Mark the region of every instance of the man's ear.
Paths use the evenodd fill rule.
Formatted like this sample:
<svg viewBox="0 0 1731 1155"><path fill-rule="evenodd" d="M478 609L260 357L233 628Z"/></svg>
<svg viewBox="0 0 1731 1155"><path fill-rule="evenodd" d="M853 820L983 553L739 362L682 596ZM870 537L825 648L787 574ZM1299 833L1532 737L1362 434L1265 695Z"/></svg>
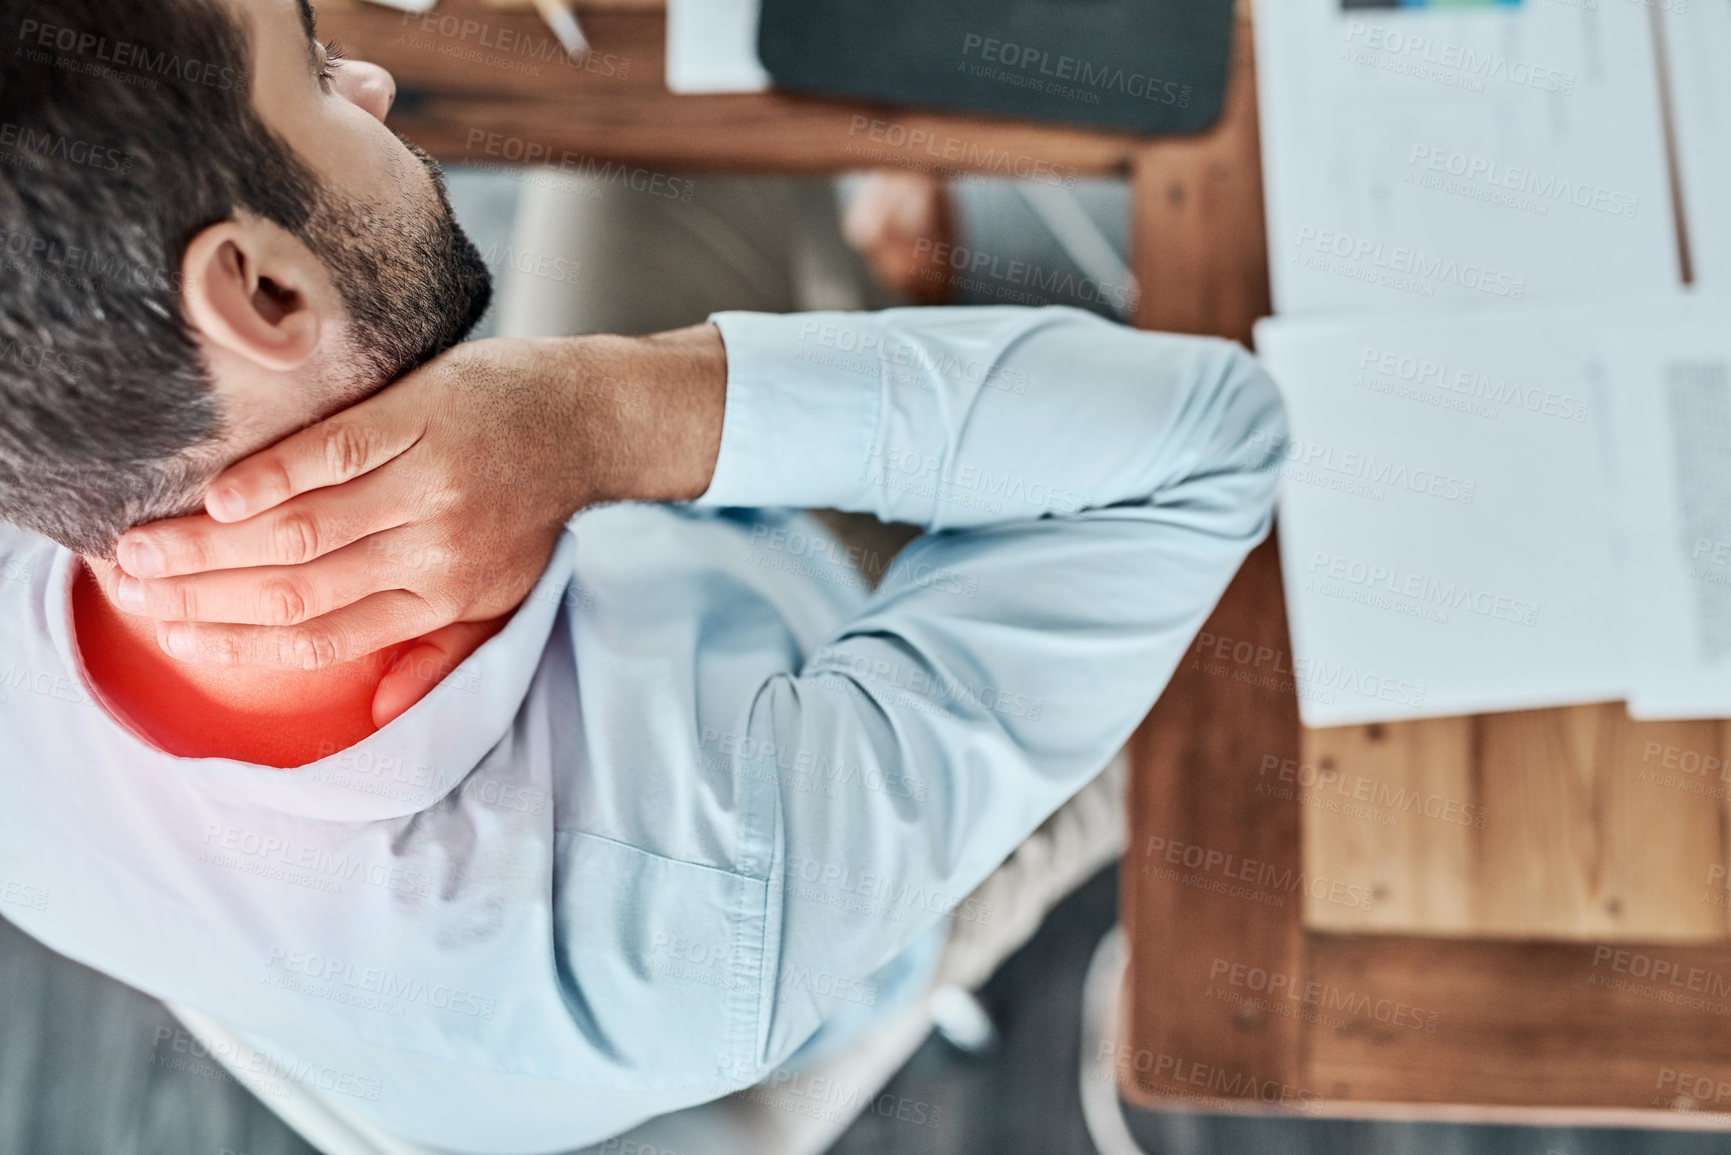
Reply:
<svg viewBox="0 0 1731 1155"><path fill-rule="evenodd" d="M264 223L227 221L207 228L191 241L182 260L182 305L190 324L212 343L266 369L286 372L300 367L319 347L322 327L310 254L285 231Z"/></svg>

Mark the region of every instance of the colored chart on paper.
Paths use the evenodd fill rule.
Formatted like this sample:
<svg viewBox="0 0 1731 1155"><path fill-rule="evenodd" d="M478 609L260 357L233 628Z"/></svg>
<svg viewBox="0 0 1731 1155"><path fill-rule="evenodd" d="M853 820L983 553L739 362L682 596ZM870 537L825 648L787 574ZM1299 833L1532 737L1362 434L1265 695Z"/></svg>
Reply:
<svg viewBox="0 0 1731 1155"><path fill-rule="evenodd" d="M1364 9L1427 9L1450 8L1489 8L1518 7L1523 0L1342 0L1342 8L1347 10Z"/></svg>

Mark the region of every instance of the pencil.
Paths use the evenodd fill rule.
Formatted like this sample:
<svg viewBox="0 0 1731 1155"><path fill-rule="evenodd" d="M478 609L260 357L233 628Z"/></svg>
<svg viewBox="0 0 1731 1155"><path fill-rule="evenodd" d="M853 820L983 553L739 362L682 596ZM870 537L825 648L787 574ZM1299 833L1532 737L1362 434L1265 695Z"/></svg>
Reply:
<svg viewBox="0 0 1731 1155"><path fill-rule="evenodd" d="M535 5L569 56L589 51L589 46L572 8L573 0L535 0Z"/></svg>

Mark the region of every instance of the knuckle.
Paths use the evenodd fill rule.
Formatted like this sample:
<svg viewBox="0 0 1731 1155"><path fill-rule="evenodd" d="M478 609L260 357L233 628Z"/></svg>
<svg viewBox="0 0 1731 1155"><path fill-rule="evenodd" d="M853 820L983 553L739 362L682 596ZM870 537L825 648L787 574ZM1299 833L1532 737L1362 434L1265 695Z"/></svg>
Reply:
<svg viewBox="0 0 1731 1155"><path fill-rule="evenodd" d="M463 492L454 479L448 477L435 479L427 484L424 495L425 503L433 510L443 514L457 508L462 504Z"/></svg>
<svg viewBox="0 0 1731 1155"><path fill-rule="evenodd" d="M294 481L287 464L278 458L274 457L261 464L260 483L264 490L279 500L293 494L295 490Z"/></svg>
<svg viewBox="0 0 1731 1155"><path fill-rule="evenodd" d="M267 582L261 592L261 616L266 625L282 626L298 624L307 618L307 598L296 582L288 579L276 579Z"/></svg>
<svg viewBox="0 0 1731 1155"><path fill-rule="evenodd" d="M324 430L322 448L325 463L334 474L345 479L353 477L364 468L371 455L373 438L365 427L349 422L337 422L328 425Z"/></svg>
<svg viewBox="0 0 1731 1155"><path fill-rule="evenodd" d="M470 590L453 586L448 586L422 593L421 597L429 612L444 622L455 620L469 609L474 600Z"/></svg>
<svg viewBox="0 0 1731 1155"><path fill-rule="evenodd" d="M230 630L220 629L198 629L193 636L193 650L203 660L222 662L232 662L240 656L241 648L236 638Z"/></svg>
<svg viewBox="0 0 1731 1155"><path fill-rule="evenodd" d="M188 582L167 581L146 584L148 601L154 602L157 615L164 620L195 620L198 616L198 598Z"/></svg>
<svg viewBox="0 0 1731 1155"><path fill-rule="evenodd" d="M309 562L320 555L320 533L316 520L306 511L293 511L280 516L273 530L274 557L282 564L294 565Z"/></svg>
<svg viewBox="0 0 1731 1155"><path fill-rule="evenodd" d="M201 571L215 568L208 544L201 536L191 533L165 533L156 541L165 557L179 568L192 571Z"/></svg>
<svg viewBox="0 0 1731 1155"><path fill-rule="evenodd" d="M322 670L336 664L339 657L339 647L336 638L326 629L306 628L294 631L289 640L289 650L296 663L306 670Z"/></svg>

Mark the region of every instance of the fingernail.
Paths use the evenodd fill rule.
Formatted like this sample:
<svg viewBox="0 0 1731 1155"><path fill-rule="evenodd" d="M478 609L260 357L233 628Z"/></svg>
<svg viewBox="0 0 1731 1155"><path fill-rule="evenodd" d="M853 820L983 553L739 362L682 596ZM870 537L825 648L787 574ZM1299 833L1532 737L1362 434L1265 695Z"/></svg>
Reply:
<svg viewBox="0 0 1731 1155"><path fill-rule="evenodd" d="M122 575L119 580L117 590L117 599L122 609L132 614L143 614L147 612L147 601L141 581L134 577Z"/></svg>
<svg viewBox="0 0 1731 1155"><path fill-rule="evenodd" d="M121 561L123 569L128 573L137 577L153 577L162 576L166 568L166 560L160 549L148 539L134 539L123 544Z"/></svg>
<svg viewBox="0 0 1731 1155"><path fill-rule="evenodd" d="M246 503L239 491L233 488L225 487L211 492L209 500L209 510L214 518L227 521L240 520L246 513Z"/></svg>
<svg viewBox="0 0 1731 1155"><path fill-rule="evenodd" d="M162 642L167 651L175 658L185 661L190 661L196 657L196 647L190 627L177 623L170 623L163 629Z"/></svg>

